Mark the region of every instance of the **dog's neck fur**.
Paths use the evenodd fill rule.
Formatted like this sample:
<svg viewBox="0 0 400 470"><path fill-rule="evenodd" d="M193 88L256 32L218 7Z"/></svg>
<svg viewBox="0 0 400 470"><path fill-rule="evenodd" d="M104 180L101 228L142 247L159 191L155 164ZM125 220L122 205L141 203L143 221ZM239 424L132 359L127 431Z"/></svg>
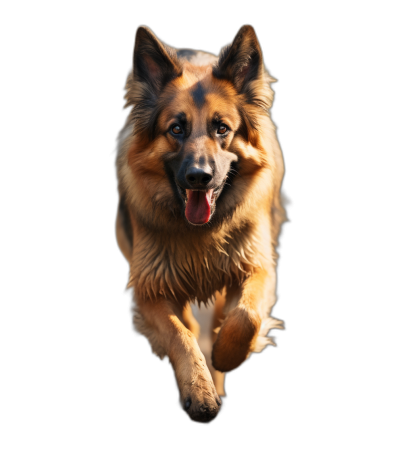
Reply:
<svg viewBox="0 0 400 470"><path fill-rule="evenodd" d="M216 291L222 290L224 286L234 283L240 284L256 269L261 267L260 251L266 259L272 255L265 252L265 246L269 246L255 228L250 226L242 228L239 234L232 231L228 232L224 229L214 232L193 233L189 232L177 234L150 231L134 220L134 241L129 283L127 287L134 287L136 294L144 298L155 299L160 296L181 301L195 301L207 303L215 295Z"/></svg>

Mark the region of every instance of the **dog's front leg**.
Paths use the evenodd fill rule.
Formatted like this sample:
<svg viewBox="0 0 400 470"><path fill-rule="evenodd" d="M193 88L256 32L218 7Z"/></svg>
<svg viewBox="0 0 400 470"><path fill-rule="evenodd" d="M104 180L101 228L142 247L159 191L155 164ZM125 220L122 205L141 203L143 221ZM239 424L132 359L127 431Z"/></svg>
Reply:
<svg viewBox="0 0 400 470"><path fill-rule="evenodd" d="M162 350L167 354L174 369L183 406L193 420L207 422L213 419L217 414L221 405L221 401L215 389L211 375L206 365L206 361L199 347L194 334L187 329L180 320L184 308L177 303L162 299L155 302L145 301L137 301L137 309L151 331L152 341L157 341Z"/></svg>
<svg viewBox="0 0 400 470"><path fill-rule="evenodd" d="M283 328L283 323L269 316L269 312L275 301L275 272L271 269L270 274L265 270L256 270L242 285L235 285L227 288L227 301L226 306L228 313L218 333L212 352L212 361L214 368L222 372L226 372L236 368L245 360L252 351L260 351L267 344L274 344L272 340L266 337L269 330L273 328Z"/></svg>

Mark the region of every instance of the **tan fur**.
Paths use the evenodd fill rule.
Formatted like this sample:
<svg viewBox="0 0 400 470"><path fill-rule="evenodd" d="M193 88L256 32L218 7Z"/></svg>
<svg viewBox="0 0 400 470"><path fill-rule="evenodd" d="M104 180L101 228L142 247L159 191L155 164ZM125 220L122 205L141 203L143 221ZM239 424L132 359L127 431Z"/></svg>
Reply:
<svg viewBox="0 0 400 470"><path fill-rule="evenodd" d="M160 110L156 135L150 138L139 120L136 107L141 95L148 92L148 85L129 74L127 82L127 105L133 105L133 111L120 135L117 164L120 197L125 204L132 236L127 237L120 208L117 218L117 236L119 247L131 265L128 287L134 288L136 304L135 324L137 329L148 337L154 352L161 357L168 355L174 368L182 400L191 399L190 417L202 421L212 419L218 411L220 401L196 339L200 327L190 311L189 302L210 302L217 296L213 353L214 379L219 394L224 394L224 376L218 371L229 371L241 364L252 351L259 351L268 344L275 344L266 336L271 328L282 328L282 322L271 318L270 311L275 302L277 237L285 215L280 200L280 188L284 170L282 157L274 126L267 111L272 103L271 77L264 70L259 78L247 85L246 92L257 96L258 103L252 104L236 91L237 83L213 75L212 65L218 59L206 53L192 63L176 57L175 52L157 44L161 53L169 55L178 76L167 83L159 96ZM215 214L227 214L218 223L201 230L192 229L181 215L171 183L166 176L164 165L168 154L178 151L175 138L164 131L170 127L177 112L192 114L193 156L200 147L203 152L216 153L215 143L207 137L206 121L214 113L222 113L226 124L233 130L225 150L240 162L240 170L225 198L217 202ZM194 112L193 89L200 84L207 92L204 107ZM148 41L158 41L149 30L139 32ZM151 119L151 109L143 110L142 120ZM246 40L255 41L250 30L244 31ZM241 125L247 128L247 137L238 131ZM238 81L247 70L244 66L244 72L235 72Z"/></svg>
<svg viewBox="0 0 400 470"><path fill-rule="evenodd" d="M214 344L216 340L218 333L223 322L225 317L225 296L226 294L225 289L221 293L217 291L214 306L214 313L212 322L211 327L211 335L212 343ZM225 381L225 373L218 370L211 364L210 369L212 376L217 392L221 396L226 396L224 383Z"/></svg>
<svg viewBox="0 0 400 470"><path fill-rule="evenodd" d="M200 331L200 326L198 322L193 315L192 310L189 303L187 303L184 307L182 313L182 321L185 326L188 330L192 332L196 339L197 340L199 339Z"/></svg>

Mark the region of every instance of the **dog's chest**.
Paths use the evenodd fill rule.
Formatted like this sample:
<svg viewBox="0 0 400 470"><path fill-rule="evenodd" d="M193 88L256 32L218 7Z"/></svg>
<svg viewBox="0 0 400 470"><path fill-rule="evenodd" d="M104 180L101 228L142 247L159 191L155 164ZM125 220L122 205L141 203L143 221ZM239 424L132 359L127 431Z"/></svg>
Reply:
<svg viewBox="0 0 400 470"><path fill-rule="evenodd" d="M130 280L128 285L134 287L136 296L153 299L159 296L184 300L207 302L219 290L233 281L243 282L254 269L260 265L259 254L254 237L246 237L242 233L241 237L210 237L206 239L189 240L179 237L143 236L135 243L131 267Z"/></svg>

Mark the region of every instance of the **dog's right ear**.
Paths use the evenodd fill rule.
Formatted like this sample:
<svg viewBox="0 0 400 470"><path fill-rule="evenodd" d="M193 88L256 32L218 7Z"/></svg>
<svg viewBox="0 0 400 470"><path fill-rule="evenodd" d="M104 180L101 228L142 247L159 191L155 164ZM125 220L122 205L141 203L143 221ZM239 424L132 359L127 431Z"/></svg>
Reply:
<svg viewBox="0 0 400 470"><path fill-rule="evenodd" d="M141 26L137 30L134 50L133 63L134 80L146 83L152 90L154 94L158 95L167 82L179 76L182 72L182 68L177 57L175 52L167 46L166 46L153 34L149 28Z"/></svg>

